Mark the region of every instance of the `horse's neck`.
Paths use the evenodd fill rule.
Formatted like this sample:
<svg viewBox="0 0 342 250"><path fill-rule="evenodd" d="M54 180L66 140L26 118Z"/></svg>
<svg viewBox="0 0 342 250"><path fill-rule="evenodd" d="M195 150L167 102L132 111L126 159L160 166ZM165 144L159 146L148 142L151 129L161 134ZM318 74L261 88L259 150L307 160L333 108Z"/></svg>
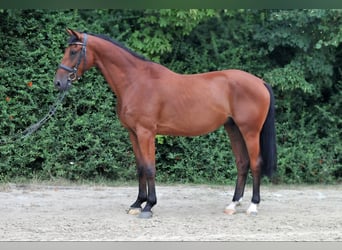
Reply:
<svg viewBox="0 0 342 250"><path fill-rule="evenodd" d="M130 84L133 84L134 76L140 75L138 74L141 69L141 63L145 63L143 61L139 62L139 59L131 58L132 56L125 53L121 53L110 55L110 54L98 57L97 62L97 67L105 78L111 88L115 93L118 97L122 96L127 89L128 89ZM138 80L138 77L137 78L134 80Z"/></svg>
<svg viewBox="0 0 342 250"><path fill-rule="evenodd" d="M130 90L129 86L132 84L138 85L143 88L151 79L161 79L167 75L176 73L161 65L150 61L146 61L136 57L123 49L113 45L108 45L107 43L102 46L98 46L94 48L96 56L96 67L99 69L111 88L119 99L125 94L125 92ZM114 46L116 47L106 47L104 46ZM145 79L149 79L149 81Z"/></svg>

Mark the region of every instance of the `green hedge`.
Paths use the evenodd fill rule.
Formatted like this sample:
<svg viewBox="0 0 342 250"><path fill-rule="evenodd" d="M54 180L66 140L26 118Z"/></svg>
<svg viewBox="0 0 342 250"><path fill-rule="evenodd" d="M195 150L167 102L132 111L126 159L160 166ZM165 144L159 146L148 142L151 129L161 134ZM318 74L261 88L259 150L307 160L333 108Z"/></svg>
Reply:
<svg viewBox="0 0 342 250"><path fill-rule="evenodd" d="M276 96L278 160L278 173L272 181L278 183L336 183L341 181L342 175L342 109L341 105L342 93L342 14L340 10L4 10L0 10L0 137L4 138L19 131L36 122L45 115L57 97L52 81L57 67L61 60L67 39L66 27L94 33L103 33L122 42L135 51L180 73L193 73L230 68L239 68L260 76L272 85ZM52 180L61 178L75 181L107 179L113 181L125 181L136 180L135 162L127 132L123 129L116 115L116 99L103 78L96 69L91 69L70 91L54 117L35 134L14 144L0 145L0 182L22 179ZM162 182L221 183L234 183L236 176L236 169L228 138L224 130L220 129L208 135L194 138L162 136L157 136L157 179Z"/></svg>

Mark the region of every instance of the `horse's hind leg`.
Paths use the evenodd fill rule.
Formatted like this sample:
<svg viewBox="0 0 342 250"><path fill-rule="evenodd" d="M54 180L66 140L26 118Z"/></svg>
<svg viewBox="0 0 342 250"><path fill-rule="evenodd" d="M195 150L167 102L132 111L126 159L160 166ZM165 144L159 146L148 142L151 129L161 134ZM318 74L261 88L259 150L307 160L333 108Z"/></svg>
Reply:
<svg viewBox="0 0 342 250"><path fill-rule="evenodd" d="M258 131L254 125L253 127L247 126L240 126L240 131L244 139L248 154L249 158L249 164L251 171L253 179L253 190L251 203L247 211L247 215L257 215L257 206L260 202L260 192L261 170L262 160L260 154L260 131Z"/></svg>
<svg viewBox="0 0 342 250"><path fill-rule="evenodd" d="M257 210L257 206L260 202L260 192L261 172L261 168L262 160L260 154L260 139L259 134L252 134L248 135L248 134L245 136L246 140L246 145L249 153L250 163L250 168L252 173L253 181L253 190L251 203L248 209L247 210L247 214L250 215L257 215L258 211Z"/></svg>
<svg viewBox="0 0 342 250"><path fill-rule="evenodd" d="M229 136L231 142L232 150L234 154L238 173L235 190L233 198L231 203L225 208L224 212L228 214L233 214L236 212L236 208L240 203L242 199L244 192L246 181L247 176L249 168L249 159L248 152L246 147L245 142L239 129L231 118L230 118L224 126Z"/></svg>

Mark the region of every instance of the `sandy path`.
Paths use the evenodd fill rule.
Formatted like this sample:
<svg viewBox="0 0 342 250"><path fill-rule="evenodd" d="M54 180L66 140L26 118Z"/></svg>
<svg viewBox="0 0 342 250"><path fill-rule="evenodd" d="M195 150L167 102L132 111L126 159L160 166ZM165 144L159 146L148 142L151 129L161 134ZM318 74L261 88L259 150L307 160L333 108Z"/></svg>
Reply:
<svg viewBox="0 0 342 250"><path fill-rule="evenodd" d="M0 187L0 241L12 240L19 241L43 240L76 241L92 240L111 241L184 241L311 241L342 241L342 186L261 186L262 201L259 208L259 214L255 217L250 217L245 214L251 195L251 188L247 187L245 192L246 196L243 203L236 215L231 216L223 214L223 209L231 200L234 190L232 186L191 186L187 185L165 186L157 185L158 204L153 208L154 216L149 220L141 220L124 212L135 199L137 194L137 187L70 186L27 185L23 186L11 184Z"/></svg>

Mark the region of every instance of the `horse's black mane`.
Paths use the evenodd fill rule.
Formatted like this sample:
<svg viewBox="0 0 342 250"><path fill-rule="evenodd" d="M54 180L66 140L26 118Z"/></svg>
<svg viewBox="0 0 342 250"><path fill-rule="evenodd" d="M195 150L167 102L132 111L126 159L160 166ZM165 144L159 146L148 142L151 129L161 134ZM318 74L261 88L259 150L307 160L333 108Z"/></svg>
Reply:
<svg viewBox="0 0 342 250"><path fill-rule="evenodd" d="M108 37L108 36L102 34L98 34L88 33L87 34L98 37L99 38L103 39L110 42L118 47L123 49L128 52L135 57L144 61L149 61L148 59L143 56L139 54L138 54L125 46L119 42ZM79 41L75 36L71 36L69 39L68 43L71 43Z"/></svg>

